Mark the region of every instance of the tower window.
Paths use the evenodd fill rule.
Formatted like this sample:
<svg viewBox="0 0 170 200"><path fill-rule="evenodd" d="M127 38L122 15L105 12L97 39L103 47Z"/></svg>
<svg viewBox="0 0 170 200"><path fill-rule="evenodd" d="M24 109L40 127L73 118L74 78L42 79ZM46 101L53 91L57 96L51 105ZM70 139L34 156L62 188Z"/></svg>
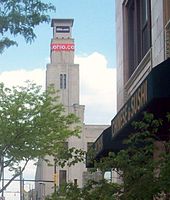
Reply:
<svg viewBox="0 0 170 200"><path fill-rule="evenodd" d="M64 89L66 89L66 74L64 74Z"/></svg>
<svg viewBox="0 0 170 200"><path fill-rule="evenodd" d="M67 74L60 74L60 89L66 89L67 82L66 75Z"/></svg>

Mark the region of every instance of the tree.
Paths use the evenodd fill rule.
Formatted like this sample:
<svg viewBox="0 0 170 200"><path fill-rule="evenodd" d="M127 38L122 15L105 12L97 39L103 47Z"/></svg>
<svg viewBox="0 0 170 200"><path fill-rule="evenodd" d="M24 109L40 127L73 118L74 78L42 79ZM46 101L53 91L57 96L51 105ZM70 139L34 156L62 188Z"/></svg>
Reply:
<svg viewBox="0 0 170 200"><path fill-rule="evenodd" d="M101 158L100 161L95 162L94 170L99 170L103 172L111 169L117 172L122 180L119 184L108 182L104 180L98 182L90 181L81 189L75 185L71 184L66 185L66 187L58 193L57 198L55 195L50 198L47 198L47 200L58 200L62 199L69 200L75 199L79 200L98 200L102 199L107 200L152 200L150 199L159 200L170 200L170 183L169 179L170 175L170 149L169 132L167 124L170 120L170 113L169 113L161 119L154 117L154 115L150 113L144 113L144 117L140 120L132 123L133 130L129 138L125 141L127 148L122 150L118 153L110 152L107 157ZM164 135L166 130L166 136L163 140L161 137L162 130Z"/></svg>
<svg viewBox="0 0 170 200"><path fill-rule="evenodd" d="M167 124L170 118L170 114L167 114L167 119L165 116L161 119L156 119L153 114L149 113L144 113L143 120L132 123L134 130L130 136L125 142L128 146L127 149L121 150L118 154L113 153L109 153L108 157L101 159L99 163L96 163L96 168L100 169L103 171L109 169L107 168L113 169L121 176L122 182L120 185L123 189L119 190L118 199L123 200L127 199L130 200L146 200L155 199L168 200L170 197L170 185L169 181L170 173L170 143L167 136L167 140L163 140L160 136L160 131L164 130L164 135L168 129ZM163 129L161 128L166 126L167 130ZM119 173L120 171L123 173Z"/></svg>
<svg viewBox="0 0 170 200"><path fill-rule="evenodd" d="M8 167L13 173L13 175L10 180L0 191L1 192L18 176L21 174L30 160L38 158L43 158L47 155L61 158L56 161L60 162L63 158L67 157L68 162L70 158L74 164L74 152L78 153L78 150L72 148L68 153L64 152L64 156L62 158L62 150L66 140L71 136L78 136L80 131L78 124L79 121L77 117L73 114L66 115L64 109L63 105L59 104L57 94L53 87L50 87L46 92L42 92L40 87L33 83L27 82L26 86L17 86L12 88L12 89L5 87L3 83L0 84L0 159L0 174L2 175L3 170ZM66 164L66 160L64 160L64 164ZM21 160L23 164L21 166Z"/></svg>
<svg viewBox="0 0 170 200"><path fill-rule="evenodd" d="M0 35L1 33L2 37L0 40L0 52L1 54L4 50L4 49L9 47L13 45L17 45L17 43L15 39L11 39L7 36L10 34L10 35L15 37L19 35L23 36L27 43L31 43L36 37L36 36L33 29L38 25L44 22L49 22L50 18L48 14L49 11L54 11L55 7L51 4L50 3L48 4L44 3L39 0L1 0L0 3Z"/></svg>
<svg viewBox="0 0 170 200"><path fill-rule="evenodd" d="M119 185L114 183L108 182L106 180L102 180L98 182L90 180L83 188L78 188L78 186L72 183L69 183L64 185L58 190L57 194L53 193L50 197L46 197L46 200L88 200L117 200L117 193L119 190Z"/></svg>

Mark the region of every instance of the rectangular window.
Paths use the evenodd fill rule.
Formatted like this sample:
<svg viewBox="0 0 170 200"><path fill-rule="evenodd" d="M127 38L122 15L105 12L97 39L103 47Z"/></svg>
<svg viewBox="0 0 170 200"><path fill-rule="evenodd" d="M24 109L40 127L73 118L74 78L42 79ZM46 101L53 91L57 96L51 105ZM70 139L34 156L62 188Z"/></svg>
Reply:
<svg viewBox="0 0 170 200"><path fill-rule="evenodd" d="M88 152L93 144L93 142L87 142L87 152ZM88 170L90 173L91 169L92 168L87 168L87 172Z"/></svg>
<svg viewBox="0 0 170 200"><path fill-rule="evenodd" d="M165 58L170 58L170 0L164 0L164 18L165 34Z"/></svg>
<svg viewBox="0 0 170 200"><path fill-rule="evenodd" d="M142 0L141 3L141 14L143 17L141 19L141 32L142 38L141 36L142 43L141 58L143 58L145 56L151 45L151 41L150 34L151 36L150 23L150 17L149 19L150 11L149 13L150 9L149 10L150 5L148 0Z"/></svg>
<svg viewBox="0 0 170 200"><path fill-rule="evenodd" d="M123 5L124 15L124 34L126 46L125 49L125 53L127 60L127 76L129 76L125 79L128 80L142 59L146 54L147 53L151 46L151 26L150 5L150 0L129 0Z"/></svg>
<svg viewBox="0 0 170 200"><path fill-rule="evenodd" d="M76 187L77 183L77 179L74 179L74 184Z"/></svg>
<svg viewBox="0 0 170 200"><path fill-rule="evenodd" d="M66 78L66 74L60 74L60 89L66 89L66 85L67 81Z"/></svg>
<svg viewBox="0 0 170 200"><path fill-rule="evenodd" d="M165 23L164 21L165 25L167 25L167 24L170 20L170 0L164 0L164 19Z"/></svg>
<svg viewBox="0 0 170 200"><path fill-rule="evenodd" d="M67 175L66 170L59 170L59 187L61 187L65 182L66 184L66 173Z"/></svg>
<svg viewBox="0 0 170 200"><path fill-rule="evenodd" d="M142 0L141 4L142 16L142 26L143 28L146 24L148 20L148 13L147 9L148 5L147 4L147 0Z"/></svg>
<svg viewBox="0 0 170 200"><path fill-rule="evenodd" d="M64 89L66 89L66 74L64 74Z"/></svg>

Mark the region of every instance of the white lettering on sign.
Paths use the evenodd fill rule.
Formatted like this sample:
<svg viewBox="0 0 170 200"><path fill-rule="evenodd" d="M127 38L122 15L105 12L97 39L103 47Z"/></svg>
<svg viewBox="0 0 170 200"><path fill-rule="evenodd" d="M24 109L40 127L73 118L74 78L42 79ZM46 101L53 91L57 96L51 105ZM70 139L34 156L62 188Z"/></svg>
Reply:
<svg viewBox="0 0 170 200"><path fill-rule="evenodd" d="M54 51L74 51L74 44L51 44L51 50Z"/></svg>
<svg viewBox="0 0 170 200"><path fill-rule="evenodd" d="M70 32L70 27L68 26L57 26L56 28L56 32L61 33L66 33Z"/></svg>

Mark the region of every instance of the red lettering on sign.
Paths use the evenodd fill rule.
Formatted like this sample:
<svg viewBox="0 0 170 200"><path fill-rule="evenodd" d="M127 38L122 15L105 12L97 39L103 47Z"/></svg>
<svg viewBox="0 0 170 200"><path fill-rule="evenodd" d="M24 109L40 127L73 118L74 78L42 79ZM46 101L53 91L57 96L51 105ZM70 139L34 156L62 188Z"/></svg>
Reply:
<svg viewBox="0 0 170 200"><path fill-rule="evenodd" d="M51 50L54 51L74 51L74 44L51 44Z"/></svg>

